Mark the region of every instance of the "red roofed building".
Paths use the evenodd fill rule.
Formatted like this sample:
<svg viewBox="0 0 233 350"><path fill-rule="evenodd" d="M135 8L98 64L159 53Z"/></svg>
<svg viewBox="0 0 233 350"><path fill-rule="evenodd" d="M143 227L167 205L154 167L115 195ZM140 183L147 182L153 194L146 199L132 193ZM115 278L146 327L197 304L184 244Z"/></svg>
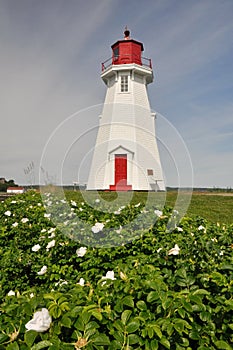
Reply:
<svg viewBox="0 0 233 350"><path fill-rule="evenodd" d="M16 194L20 194L25 192L25 191L24 187L19 187L20 186L16 187L8 187L7 189L7 193Z"/></svg>

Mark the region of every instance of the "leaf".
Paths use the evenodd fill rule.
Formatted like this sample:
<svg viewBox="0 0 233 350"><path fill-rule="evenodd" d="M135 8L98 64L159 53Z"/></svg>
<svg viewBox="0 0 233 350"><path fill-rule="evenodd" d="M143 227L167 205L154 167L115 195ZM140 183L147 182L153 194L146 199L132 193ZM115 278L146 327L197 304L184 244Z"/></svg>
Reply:
<svg viewBox="0 0 233 350"><path fill-rule="evenodd" d="M53 345L50 341L46 340L42 340L44 341L41 341L33 346L31 349L32 350L38 350L43 349L49 346Z"/></svg>
<svg viewBox="0 0 233 350"><path fill-rule="evenodd" d="M232 347L226 342L222 340L217 341L215 342L215 346L219 349L228 350L232 350Z"/></svg>
<svg viewBox="0 0 233 350"><path fill-rule="evenodd" d="M19 346L18 346L17 342L15 342L10 344L5 348L8 350L19 350Z"/></svg>
<svg viewBox="0 0 233 350"><path fill-rule="evenodd" d="M33 330L30 330L26 332L24 336L24 339L26 343L29 347L30 349L33 344L38 334L37 332Z"/></svg>
<svg viewBox="0 0 233 350"><path fill-rule="evenodd" d="M71 328L72 324L72 320L68 317L64 315L61 320L61 324L66 327L69 328Z"/></svg>
<svg viewBox="0 0 233 350"><path fill-rule="evenodd" d="M194 340L199 340L200 339L200 335L198 331L193 329L194 330L191 330L190 334L189 332L189 337Z"/></svg>
<svg viewBox="0 0 233 350"><path fill-rule="evenodd" d="M146 310L147 308L147 307L146 303L142 300L141 300L137 302L136 305L139 310Z"/></svg>
<svg viewBox="0 0 233 350"><path fill-rule="evenodd" d="M170 349L170 342L164 337L163 336L160 340L160 342L165 348Z"/></svg>
<svg viewBox="0 0 233 350"><path fill-rule="evenodd" d="M159 326L155 325L153 325L153 329L156 334L160 340L162 337L162 333Z"/></svg>
<svg viewBox="0 0 233 350"><path fill-rule="evenodd" d="M115 328L120 332L124 332L124 327L123 323L119 320L116 320L113 325L114 325Z"/></svg>
<svg viewBox="0 0 233 350"><path fill-rule="evenodd" d="M220 267L221 270L233 270L233 266L229 264L222 264Z"/></svg>
<svg viewBox="0 0 233 350"><path fill-rule="evenodd" d="M104 334L99 334L99 335L95 337L95 338L91 341L97 345L102 346L106 345L110 345L110 341L108 337L109 336L107 336Z"/></svg>
<svg viewBox="0 0 233 350"><path fill-rule="evenodd" d="M123 324L126 325L126 324L130 317L132 313L132 311L130 310L125 310L121 315L121 319Z"/></svg>
<svg viewBox="0 0 233 350"><path fill-rule="evenodd" d="M175 331L176 330L178 333L182 333L184 330L184 324L179 322L180 321L176 321L174 324Z"/></svg>
<svg viewBox="0 0 233 350"><path fill-rule="evenodd" d="M70 316L74 318L78 316L81 312L83 308L82 306L77 306L73 308L70 312Z"/></svg>
<svg viewBox="0 0 233 350"><path fill-rule="evenodd" d="M204 322L209 322L211 320L211 316L209 312L205 311L202 311L200 314L200 319Z"/></svg>
<svg viewBox="0 0 233 350"><path fill-rule="evenodd" d="M191 325L185 320L177 318L176 318L172 321L176 324L184 325L181 327L185 328L183 327L190 329L192 329Z"/></svg>
<svg viewBox="0 0 233 350"><path fill-rule="evenodd" d="M187 302L186 300L182 300L182 304L186 310L186 311L191 312L193 311L191 303Z"/></svg>
<svg viewBox="0 0 233 350"><path fill-rule="evenodd" d="M133 333L140 327L140 323L139 322L135 320L135 321L130 322L126 327L126 331L129 333Z"/></svg>
<svg viewBox="0 0 233 350"><path fill-rule="evenodd" d="M130 345L137 344L138 344L140 339L138 335L136 334L129 334L128 339L129 339L129 343Z"/></svg>
<svg viewBox="0 0 233 350"><path fill-rule="evenodd" d="M157 350L159 345L157 340L155 338L153 341L152 339L150 346L151 344L151 349L156 350Z"/></svg>
<svg viewBox="0 0 233 350"><path fill-rule="evenodd" d="M192 293L192 295L209 295L210 294L207 290L203 289L196 289L198 290L194 290Z"/></svg>
<svg viewBox="0 0 233 350"><path fill-rule="evenodd" d="M8 339L9 339L8 335L4 334L0 334L0 344L3 343Z"/></svg>
<svg viewBox="0 0 233 350"><path fill-rule="evenodd" d="M126 305L133 308L134 306L134 301L132 297L133 296L127 296L122 299L122 304Z"/></svg>
<svg viewBox="0 0 233 350"><path fill-rule="evenodd" d="M182 279L186 279L187 278L187 274L185 268L181 268L177 270L175 275L182 278Z"/></svg>
<svg viewBox="0 0 233 350"><path fill-rule="evenodd" d="M102 312L100 312L97 310L92 310L91 313L91 315L95 317L97 320L101 321L103 317L101 313Z"/></svg>
<svg viewBox="0 0 233 350"><path fill-rule="evenodd" d="M159 296L157 292L155 291L151 291L147 296L147 301L148 303L152 303L154 301L159 299Z"/></svg>
<svg viewBox="0 0 233 350"><path fill-rule="evenodd" d="M186 314L185 310L182 308L178 308L178 310L177 310L179 314L182 318L185 318L185 314Z"/></svg>
<svg viewBox="0 0 233 350"><path fill-rule="evenodd" d="M91 316L91 315L92 314L87 311L83 311L81 315L81 318L85 326L89 321Z"/></svg>
<svg viewBox="0 0 233 350"><path fill-rule="evenodd" d="M93 329L97 330L96 329L100 327L95 321L92 321L87 324L85 329L88 330Z"/></svg>

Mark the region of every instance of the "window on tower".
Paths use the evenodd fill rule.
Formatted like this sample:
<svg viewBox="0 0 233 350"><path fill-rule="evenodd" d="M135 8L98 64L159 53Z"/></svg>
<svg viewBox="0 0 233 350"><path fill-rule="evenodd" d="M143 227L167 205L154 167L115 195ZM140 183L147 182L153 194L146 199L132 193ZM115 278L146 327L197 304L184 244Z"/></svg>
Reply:
<svg viewBox="0 0 233 350"><path fill-rule="evenodd" d="M121 78L121 92L128 92L128 76L126 75L122 75Z"/></svg>
<svg viewBox="0 0 233 350"><path fill-rule="evenodd" d="M113 53L114 61L118 60L119 56L119 46L118 46L113 49Z"/></svg>

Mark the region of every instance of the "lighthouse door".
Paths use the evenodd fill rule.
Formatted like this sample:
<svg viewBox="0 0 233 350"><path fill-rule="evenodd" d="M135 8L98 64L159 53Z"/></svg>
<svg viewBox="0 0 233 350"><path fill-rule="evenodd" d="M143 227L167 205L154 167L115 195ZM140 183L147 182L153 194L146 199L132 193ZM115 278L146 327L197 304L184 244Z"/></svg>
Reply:
<svg viewBox="0 0 233 350"><path fill-rule="evenodd" d="M119 155L115 155L115 185L117 185L120 181L120 186L125 186L127 183L127 156L126 154L123 154Z"/></svg>
<svg viewBox="0 0 233 350"><path fill-rule="evenodd" d="M115 168L114 167L115 175L115 183L114 185L110 185L110 190L115 191L127 191L132 190L132 185L127 185L127 154L115 154L115 164L114 162Z"/></svg>

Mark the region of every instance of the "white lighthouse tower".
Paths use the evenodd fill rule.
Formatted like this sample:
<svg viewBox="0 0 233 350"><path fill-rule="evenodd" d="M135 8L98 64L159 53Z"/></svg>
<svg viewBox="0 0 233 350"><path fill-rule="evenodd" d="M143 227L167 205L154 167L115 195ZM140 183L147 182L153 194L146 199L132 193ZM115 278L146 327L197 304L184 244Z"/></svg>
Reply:
<svg viewBox="0 0 233 350"><path fill-rule="evenodd" d="M151 60L142 57L143 44L130 38L130 32L126 27L124 39L116 42L111 46L112 50L112 57L108 60L102 63L102 72L101 77L106 85L107 89L105 100L102 112L99 118L99 127L87 186L87 190L97 190L120 191L141 190L148 191L155 190L164 191L165 187L155 133L155 113L151 112L147 91L147 85L153 81L153 74Z"/></svg>

